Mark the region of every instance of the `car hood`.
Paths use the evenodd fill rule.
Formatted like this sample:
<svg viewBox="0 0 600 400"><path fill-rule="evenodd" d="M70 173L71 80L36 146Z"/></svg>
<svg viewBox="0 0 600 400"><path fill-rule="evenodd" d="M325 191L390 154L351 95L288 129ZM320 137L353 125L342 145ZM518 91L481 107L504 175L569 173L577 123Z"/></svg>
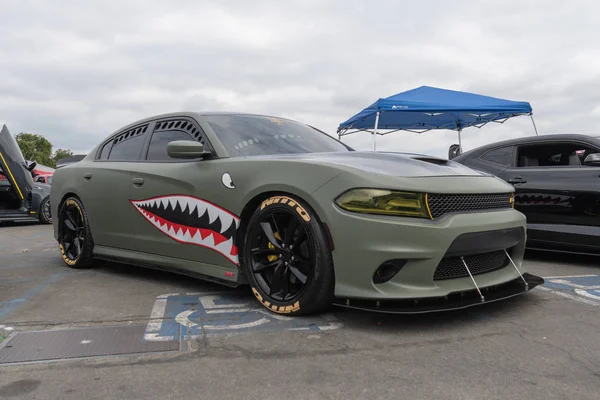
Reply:
<svg viewBox="0 0 600 400"><path fill-rule="evenodd" d="M364 151L351 151L349 152L293 154L270 156L270 158L278 158L330 165L359 170L364 172L399 177L470 176L492 176L486 173L472 169L456 162L440 158L418 154Z"/></svg>
<svg viewBox="0 0 600 400"><path fill-rule="evenodd" d="M25 199L32 189L34 184L31 174L25 166L25 161L18 144L4 124L0 132L0 167L4 172L4 174L11 184L16 190L21 199Z"/></svg>

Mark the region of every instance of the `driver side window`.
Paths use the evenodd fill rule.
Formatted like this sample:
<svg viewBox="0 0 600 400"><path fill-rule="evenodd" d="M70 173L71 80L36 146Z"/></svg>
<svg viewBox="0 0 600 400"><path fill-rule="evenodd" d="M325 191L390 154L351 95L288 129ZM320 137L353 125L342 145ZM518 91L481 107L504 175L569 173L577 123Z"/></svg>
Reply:
<svg viewBox="0 0 600 400"><path fill-rule="evenodd" d="M517 167L583 167L583 161L587 155L598 152L598 150L585 144L574 142L564 142L560 143L549 143L519 146L517 158Z"/></svg>
<svg viewBox="0 0 600 400"><path fill-rule="evenodd" d="M168 143L179 140L194 140L192 136L186 132L175 130L169 131L158 131L153 133L149 146L146 160L156 161L175 160L169 156L167 150Z"/></svg>

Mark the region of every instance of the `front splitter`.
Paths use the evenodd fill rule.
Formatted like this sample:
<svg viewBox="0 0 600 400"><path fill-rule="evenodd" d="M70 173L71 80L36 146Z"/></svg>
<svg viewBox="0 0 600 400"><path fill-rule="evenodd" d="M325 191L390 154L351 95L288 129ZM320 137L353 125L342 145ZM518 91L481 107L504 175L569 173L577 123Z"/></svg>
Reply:
<svg viewBox="0 0 600 400"><path fill-rule="evenodd" d="M476 288L467 291L451 292L447 296L422 298L398 299L363 299L353 298L343 299L339 298L334 301L334 305L353 309L384 313L401 314L417 314L457 310L501 301L529 292L535 287L544 283L544 279L528 273L523 273L523 279L519 278L505 283L481 289L483 298L479 294Z"/></svg>

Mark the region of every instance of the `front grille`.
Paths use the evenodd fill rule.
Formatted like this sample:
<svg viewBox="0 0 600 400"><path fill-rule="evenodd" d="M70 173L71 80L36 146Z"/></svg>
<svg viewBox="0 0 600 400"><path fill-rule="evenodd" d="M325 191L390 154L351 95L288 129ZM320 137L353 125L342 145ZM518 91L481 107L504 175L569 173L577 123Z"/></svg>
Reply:
<svg viewBox="0 0 600 400"><path fill-rule="evenodd" d="M510 262L503 249L493 252L464 256L464 260L467 264L470 270L472 275L482 274L496 270L505 267ZM460 257L448 257L441 260L434 274L434 280L454 279L455 278L468 277L469 275Z"/></svg>
<svg viewBox="0 0 600 400"><path fill-rule="evenodd" d="M429 208L432 218L438 218L448 213L459 212L478 211L498 209L509 208L513 208L513 197L512 193L503 193L499 194L429 194L427 200Z"/></svg>

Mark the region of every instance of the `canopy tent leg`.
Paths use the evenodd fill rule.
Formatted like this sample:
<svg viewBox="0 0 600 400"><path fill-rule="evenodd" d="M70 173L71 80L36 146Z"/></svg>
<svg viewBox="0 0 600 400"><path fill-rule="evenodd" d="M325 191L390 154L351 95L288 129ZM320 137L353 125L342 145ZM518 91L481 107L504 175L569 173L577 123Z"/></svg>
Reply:
<svg viewBox="0 0 600 400"><path fill-rule="evenodd" d="M459 128L458 131L459 147L459 153L457 154L462 154L462 143L461 136L462 128Z"/></svg>
<svg viewBox="0 0 600 400"><path fill-rule="evenodd" d="M530 114L530 115L533 125L536 135L537 136L539 136L537 128L532 114Z"/></svg>
<svg viewBox="0 0 600 400"><path fill-rule="evenodd" d="M374 128L373 137L373 151L377 150L376 149L376 138L378 126L380 113L379 110L376 114L375 124Z"/></svg>

